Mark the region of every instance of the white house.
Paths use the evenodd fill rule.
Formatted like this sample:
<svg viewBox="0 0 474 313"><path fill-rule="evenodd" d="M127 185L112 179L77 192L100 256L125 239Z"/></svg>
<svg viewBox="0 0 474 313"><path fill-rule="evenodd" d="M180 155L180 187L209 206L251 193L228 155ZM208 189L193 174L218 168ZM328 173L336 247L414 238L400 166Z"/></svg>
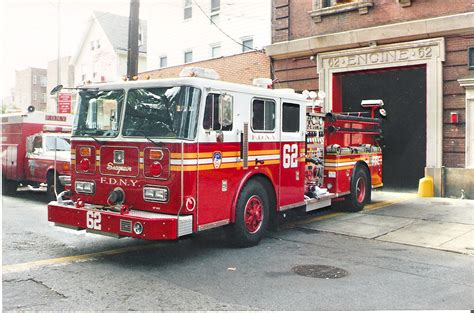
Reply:
<svg viewBox="0 0 474 313"><path fill-rule="evenodd" d="M126 75L127 69L128 31L129 18L105 12L94 12L88 24L79 48L71 61L74 66L74 79L75 85L81 85L88 81L95 82L107 82L119 80ZM140 19L139 34L139 57L138 72L146 70L146 54L147 50L146 33L147 26L146 21Z"/></svg>
<svg viewBox="0 0 474 313"><path fill-rule="evenodd" d="M161 0L150 5L148 16L148 70L152 70L177 65L237 54L255 49L260 49L267 45L271 44L271 0L177 0Z"/></svg>

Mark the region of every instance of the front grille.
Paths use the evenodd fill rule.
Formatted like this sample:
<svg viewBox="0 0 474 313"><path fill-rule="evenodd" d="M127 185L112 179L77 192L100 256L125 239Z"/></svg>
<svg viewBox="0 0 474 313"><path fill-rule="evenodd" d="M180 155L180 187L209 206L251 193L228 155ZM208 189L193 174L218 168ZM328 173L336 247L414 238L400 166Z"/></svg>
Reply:
<svg viewBox="0 0 474 313"><path fill-rule="evenodd" d="M131 233L132 231L132 221L128 220L125 220L121 219L120 222L120 231L125 232Z"/></svg>

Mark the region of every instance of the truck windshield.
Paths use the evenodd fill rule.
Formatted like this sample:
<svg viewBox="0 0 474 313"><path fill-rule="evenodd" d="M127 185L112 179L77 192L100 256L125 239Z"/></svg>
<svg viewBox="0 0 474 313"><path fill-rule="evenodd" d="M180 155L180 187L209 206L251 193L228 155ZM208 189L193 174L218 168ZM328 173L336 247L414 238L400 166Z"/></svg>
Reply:
<svg viewBox="0 0 474 313"><path fill-rule="evenodd" d="M46 141L46 150L51 151L69 151L70 149L70 138L65 138L57 136L47 136L45 137Z"/></svg>
<svg viewBox="0 0 474 313"><path fill-rule="evenodd" d="M118 130L122 105L124 97L124 90L104 90L96 91L86 90L79 92L77 113L75 117L73 131L73 136L91 136L114 137L118 135L119 130Z"/></svg>
<svg viewBox="0 0 474 313"><path fill-rule="evenodd" d="M193 139L196 135L199 106L201 91L197 88L186 86L177 86L173 87L143 88L129 90L128 93L122 134L125 136L143 136L165 138Z"/></svg>

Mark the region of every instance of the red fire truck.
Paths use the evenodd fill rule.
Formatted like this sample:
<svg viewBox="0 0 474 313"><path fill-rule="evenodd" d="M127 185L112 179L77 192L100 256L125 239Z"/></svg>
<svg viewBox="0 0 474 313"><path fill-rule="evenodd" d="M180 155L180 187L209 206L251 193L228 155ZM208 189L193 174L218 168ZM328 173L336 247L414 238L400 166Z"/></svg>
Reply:
<svg viewBox="0 0 474 313"><path fill-rule="evenodd" d="M49 201L56 199L54 188L56 184L56 191L62 191L63 187L59 182L59 175L70 175L70 136L72 121L72 115L55 115L42 112L30 112L26 113L1 114L2 124L2 185L4 194L12 194L16 191L19 184L37 186L43 183L47 183L47 192ZM56 182L54 167L56 163Z"/></svg>
<svg viewBox="0 0 474 313"><path fill-rule="evenodd" d="M302 206L308 211L331 205L332 200L346 200L349 210L358 211L370 200L371 188L382 186L382 154L376 140L380 132L380 120L360 113L350 115L314 112L306 96L287 90L277 90L225 82L201 77L210 71L192 69L188 77L101 84L82 87L78 93L77 115L72 134L71 199L66 201L60 196L48 205L48 220L59 226L119 237L125 236L151 240L168 240L216 227L225 225L234 243L243 246L255 245L262 239L271 218L280 212ZM372 112L381 105L376 101L369 102Z"/></svg>

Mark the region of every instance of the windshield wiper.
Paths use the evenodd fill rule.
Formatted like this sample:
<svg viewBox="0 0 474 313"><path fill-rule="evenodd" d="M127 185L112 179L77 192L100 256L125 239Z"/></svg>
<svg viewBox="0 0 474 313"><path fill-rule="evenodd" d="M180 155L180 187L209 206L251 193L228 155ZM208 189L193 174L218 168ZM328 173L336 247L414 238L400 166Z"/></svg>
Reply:
<svg viewBox="0 0 474 313"><path fill-rule="evenodd" d="M96 138L90 134L84 132L83 134L91 138L97 143L100 145L104 144Z"/></svg>
<svg viewBox="0 0 474 313"><path fill-rule="evenodd" d="M136 133L143 136L144 137L149 141L154 144L154 145L158 147L162 147L162 142L157 142L153 140L147 136L141 131L135 131L135 133Z"/></svg>

